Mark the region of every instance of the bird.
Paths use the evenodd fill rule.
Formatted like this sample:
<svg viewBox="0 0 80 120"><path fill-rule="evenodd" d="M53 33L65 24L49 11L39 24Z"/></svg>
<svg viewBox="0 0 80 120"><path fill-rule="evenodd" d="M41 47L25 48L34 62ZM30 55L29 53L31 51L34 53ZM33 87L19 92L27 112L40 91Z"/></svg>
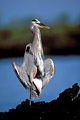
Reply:
<svg viewBox="0 0 80 120"><path fill-rule="evenodd" d="M34 98L38 98L40 101L40 96L39 96L42 91L44 88L49 82L52 77L55 73L55 69L53 61L51 59L47 59L43 61L43 51L41 38L41 34L39 28L39 27L42 28L48 28L49 30L49 27L41 23L38 19L35 19L31 21L30 27L30 31L33 33L34 37L32 43L27 44L25 48L24 58L23 60L23 64L21 65L19 65L14 62L12 63L14 70L15 71L17 76L22 84L30 93L30 106L31 104L31 100L32 96Z"/></svg>

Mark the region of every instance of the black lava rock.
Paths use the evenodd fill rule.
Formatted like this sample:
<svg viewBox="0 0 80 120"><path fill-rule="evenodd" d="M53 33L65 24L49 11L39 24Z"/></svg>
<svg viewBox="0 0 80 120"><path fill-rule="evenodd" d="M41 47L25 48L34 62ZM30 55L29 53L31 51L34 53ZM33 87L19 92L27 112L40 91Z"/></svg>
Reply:
<svg viewBox="0 0 80 120"><path fill-rule="evenodd" d="M53 120L51 119L58 120L80 120L80 95L79 90L80 88L76 82L72 87L73 88L69 88L67 89L62 93L60 93L59 98L48 103L42 102L41 103L37 102L35 104L32 100L32 104L33 105L29 106L29 100L27 99L17 106L16 109L10 109L9 112L0 113L0 120L10 120L14 119L19 120L19 119L34 120Z"/></svg>

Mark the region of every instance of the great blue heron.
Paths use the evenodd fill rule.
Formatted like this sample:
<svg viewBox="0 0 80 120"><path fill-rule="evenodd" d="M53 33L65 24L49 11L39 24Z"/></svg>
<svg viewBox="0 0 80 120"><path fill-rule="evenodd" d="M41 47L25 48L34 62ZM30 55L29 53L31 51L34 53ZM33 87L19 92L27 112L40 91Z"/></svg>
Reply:
<svg viewBox="0 0 80 120"><path fill-rule="evenodd" d="M42 57L43 51L42 47L41 38L40 31L38 27L42 27L49 28L49 27L44 25L39 21L36 19L34 20L32 20L30 27L31 31L34 33L34 37L33 42L27 45L26 45L24 57L23 64L21 65L17 65L14 61L13 63L13 67L20 81L27 90L30 91L30 105L31 103L31 97L35 98L36 96L39 100L39 95L42 91L45 86L47 85L51 78L54 74L54 64L52 60L50 59L46 59L48 60L43 61Z"/></svg>

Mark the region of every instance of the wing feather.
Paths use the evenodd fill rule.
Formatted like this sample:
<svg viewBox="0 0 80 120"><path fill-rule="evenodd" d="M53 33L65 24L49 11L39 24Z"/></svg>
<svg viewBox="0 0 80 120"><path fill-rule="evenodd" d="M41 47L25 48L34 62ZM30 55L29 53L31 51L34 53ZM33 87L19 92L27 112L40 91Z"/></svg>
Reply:
<svg viewBox="0 0 80 120"><path fill-rule="evenodd" d="M16 74L23 86L30 92L31 82L29 79L29 78L24 68L24 66L20 66L18 65L14 62L12 63L15 73L16 71ZM40 93L35 83L33 84L32 85L32 89L31 94L33 95L30 95L34 98L36 98L36 96L39 100L39 93Z"/></svg>
<svg viewBox="0 0 80 120"><path fill-rule="evenodd" d="M45 76L43 77L42 88L42 89L49 83L50 79L54 76L55 72L54 64L52 60L53 59L46 59L44 62L44 68Z"/></svg>
<svg viewBox="0 0 80 120"><path fill-rule="evenodd" d="M18 65L14 62L13 63L13 67L17 75L17 76L24 87L29 91L30 91L30 88L31 84L28 77L26 73L26 71L24 71L23 67Z"/></svg>

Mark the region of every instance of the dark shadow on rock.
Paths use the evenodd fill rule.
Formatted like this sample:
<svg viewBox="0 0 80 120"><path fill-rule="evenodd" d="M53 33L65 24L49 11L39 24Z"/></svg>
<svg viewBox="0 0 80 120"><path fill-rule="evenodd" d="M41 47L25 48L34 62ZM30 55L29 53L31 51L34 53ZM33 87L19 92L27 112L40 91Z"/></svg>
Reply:
<svg viewBox="0 0 80 120"><path fill-rule="evenodd" d="M79 90L80 88L76 82L72 87L73 88L69 88L67 89L62 93L60 93L59 97L55 100L52 101L48 103L42 102L41 103L37 102L35 104L32 100L32 105L30 108L29 104L29 100L27 99L17 106L16 109L10 109L9 112L0 113L0 120L4 120L19 119L34 120L53 120L51 119L56 120L80 120L80 95Z"/></svg>

